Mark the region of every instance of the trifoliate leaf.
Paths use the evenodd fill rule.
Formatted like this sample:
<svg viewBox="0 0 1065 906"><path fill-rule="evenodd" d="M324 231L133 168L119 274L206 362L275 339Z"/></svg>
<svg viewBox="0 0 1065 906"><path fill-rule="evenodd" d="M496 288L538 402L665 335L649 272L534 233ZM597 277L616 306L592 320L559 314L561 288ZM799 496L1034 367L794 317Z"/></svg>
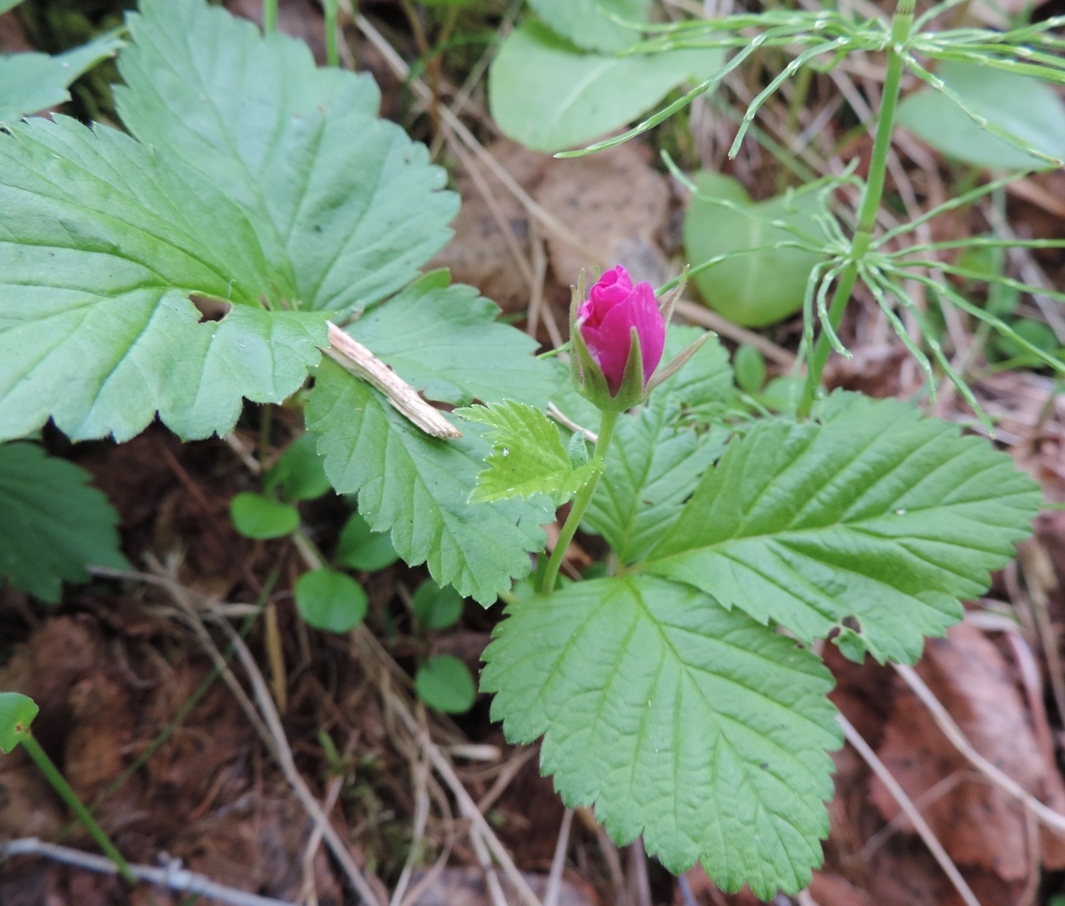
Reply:
<svg viewBox="0 0 1065 906"><path fill-rule="evenodd" d="M226 197L191 171L179 176L153 152L108 127L88 128L62 117L10 125L10 134L0 134L0 339L0 438L24 436L52 417L59 428L76 440L113 434L121 441L141 431L156 414L186 439L229 430L239 414L242 396L259 401L279 401L299 388L327 335L321 315L264 311L258 299L271 293L270 269L243 214ZM189 297L191 292L232 303L233 309L220 321L204 322Z"/></svg>
<svg viewBox="0 0 1065 906"><path fill-rule="evenodd" d="M644 846L676 874L700 861L717 885L732 891L747 883L764 900L781 888L792 893L805 887L822 856L819 840L829 833L824 801L832 795L832 761L825 751L841 743L833 707L826 697L833 680L818 658L789 639L735 611L729 612L703 593L648 575L574 583L549 596L529 596L512 606L486 652L481 690L496 693L491 710L511 741L527 743L543 735L541 762L568 806L595 805L595 814L619 844L643 834Z"/></svg>
<svg viewBox="0 0 1065 906"><path fill-rule="evenodd" d="M776 620L805 641L827 634L847 617L855 618L869 651L879 659L916 660L926 635L938 635L963 615L958 598L977 597L988 588L990 571L1002 567L1013 554L1013 543L1027 536L1040 504L1040 488L984 439L959 436L958 426L921 415L909 404L836 394L826 402L824 424L765 420L731 446L713 471L706 474L672 530L650 554L646 569L702 589L728 607L738 607L761 621Z"/></svg>
<svg viewBox="0 0 1065 906"><path fill-rule="evenodd" d="M533 356L538 344L531 337L496 320L500 308L473 289L464 285L449 286L447 271L436 271L425 276L384 305L374 309L349 327L351 334L429 398L455 405L467 405L475 399L484 401L510 399L537 405L544 405L556 382L555 370Z"/></svg>
<svg viewBox="0 0 1065 906"><path fill-rule="evenodd" d="M389 531L397 552L412 566L426 561L433 578L441 585L452 584L463 594L489 606L511 583L531 571L527 552L542 550L546 540L541 525L555 518L544 498L527 501L509 500L491 504L469 504L468 499L489 448L473 424L463 423L464 437L454 441L439 440L422 433L399 414L375 391L327 360L318 369L315 385L308 395L307 423L320 436L319 449L324 456L326 473L339 493L358 493L359 510L375 532Z"/></svg>
<svg viewBox="0 0 1065 906"><path fill-rule="evenodd" d="M103 35L86 44L55 56L35 52L0 55L0 122L12 122L23 116L62 104L71 98L67 88L73 81L103 60L112 56L125 43L112 32ZM0 13L5 4L0 3Z"/></svg>
<svg viewBox="0 0 1065 906"><path fill-rule="evenodd" d="M0 752L6 754L12 751L30 731L30 726L40 709L33 700L22 694L13 692L1 692L0 697Z"/></svg>
<svg viewBox="0 0 1065 906"><path fill-rule="evenodd" d="M49 603L59 602L62 581L83 582L89 578L86 565L128 568L129 564L120 552L116 526L118 518L103 492L86 485L91 477L83 469L62 459L46 456L42 448L30 443L0 444L0 579L7 578L17 588Z"/></svg>
<svg viewBox="0 0 1065 906"><path fill-rule="evenodd" d="M397 124L378 118L379 92L371 76L333 69L317 69L307 45L278 33L263 37L253 24L199 0L142 0L139 13L128 17L134 46L120 54L119 67L128 87L115 90L120 117L135 136L170 159L199 170L244 208L271 265L272 279L280 296L318 310L360 309L402 288L450 237L448 224L458 210L458 196L441 190L447 182L444 169L430 165L427 148L411 141Z"/></svg>
<svg viewBox="0 0 1065 906"><path fill-rule="evenodd" d="M594 458L583 466L575 468L569 454L562 443L558 427L540 409L506 400L488 407L480 406L459 410L458 414L467 420L488 425L487 437L492 441L491 451L485 460L487 467L478 475L477 484L471 496L471 501L494 501L516 496L528 497L540 494L548 495L558 507L570 498L602 468L602 460Z"/></svg>
<svg viewBox="0 0 1065 906"><path fill-rule="evenodd" d="M623 415L618 422L614 439L608 451L604 479L597 487L584 519L588 528L604 537L623 563L633 563L642 558L675 522L685 501L691 494L705 471L724 450L725 430L698 433L692 428L676 427L671 424L674 416L665 406L652 406L637 414Z"/></svg>

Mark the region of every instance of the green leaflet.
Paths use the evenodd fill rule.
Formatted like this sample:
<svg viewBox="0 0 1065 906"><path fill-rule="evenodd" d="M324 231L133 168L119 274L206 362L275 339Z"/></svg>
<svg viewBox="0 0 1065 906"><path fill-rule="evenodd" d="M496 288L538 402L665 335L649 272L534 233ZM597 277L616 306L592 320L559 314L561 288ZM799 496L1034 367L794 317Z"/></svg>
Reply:
<svg viewBox="0 0 1065 906"><path fill-rule="evenodd" d="M37 52L0 55L0 122L10 123L22 117L63 103L71 98L67 88L73 81L105 59L114 55L124 42L112 31L56 57ZM0 12L4 11L5 2L0 2Z"/></svg>
<svg viewBox="0 0 1065 906"><path fill-rule="evenodd" d="M338 493L358 493L359 510L375 532L390 531L395 550L412 566L424 562L439 585L453 584L463 596L469 596L487 606L530 570L529 551L543 550L545 538L541 525L555 518L545 499L472 504L467 501L488 450L473 424L463 423L464 436L456 441L441 441L424 434L399 415L373 388L351 379L339 366L325 360L318 370L314 387L308 395L307 425L320 435L319 451L325 458L325 471Z"/></svg>
<svg viewBox="0 0 1065 906"><path fill-rule="evenodd" d="M584 520L588 528L604 537L623 564L633 563L645 557L650 549L675 522L685 500L689 497L705 471L723 451L725 431L698 433L693 429L673 427L667 407L653 407L634 415L624 415L619 419L614 440L607 454L606 479L598 485Z"/></svg>
<svg viewBox="0 0 1065 906"><path fill-rule="evenodd" d="M640 575L574 583L551 595L526 597L511 607L485 654L482 690L497 693L491 709L511 741L527 743L543 734L541 763L568 805L595 805L596 816L620 843L643 835L646 848L676 874L700 860L717 884L731 891L748 882L757 895L769 899L779 887L791 893L803 888L822 857L819 840L829 833L824 801L832 795L832 762L825 750L841 744L834 708L825 696L833 684L830 674L813 654L741 613L727 611L705 594L655 577Z"/></svg>
<svg viewBox="0 0 1065 906"><path fill-rule="evenodd" d="M487 467L479 475L471 498L473 502L499 500L515 496L527 497L544 494L551 498L556 507L567 501L602 468L601 460L595 459L576 468L561 440L558 426L547 418L541 410L510 401L488 407L479 406L461 410L457 413L465 419L488 426L487 436L494 446L485 461Z"/></svg>
<svg viewBox="0 0 1065 906"><path fill-rule="evenodd" d="M441 190L447 181L444 169L429 164L427 148L410 140L399 126L378 117L379 93L372 77L334 69L317 69L307 45L277 33L263 37L254 25L198 0L142 0L140 14L130 15L129 24L135 46L121 53L118 66L129 87L115 89L120 116L136 137L181 164L201 171L245 209L273 271L271 278L280 296L318 310L359 309L402 288L451 236L448 224L458 210L458 196Z"/></svg>
<svg viewBox="0 0 1065 906"><path fill-rule="evenodd" d="M117 515L102 492L87 485L90 475L74 464L55 457L48 457L39 446L29 443L0 444L0 579L7 578L17 588L49 603L57 603L60 598L62 581L83 582L88 579L87 565L128 568L129 564L119 550Z"/></svg>
<svg viewBox="0 0 1065 906"><path fill-rule="evenodd" d="M765 420L730 447L714 470L706 474L672 530L650 554L643 569L700 588L728 607L739 607L760 621L775 620L804 640L826 635L846 617L856 617L866 648L879 659L916 660L926 635L939 635L962 615L958 598L979 596L989 585L989 572L1006 564L1013 554L1013 542L1027 536L1042 499L1037 485L981 438L960 436L956 425L921 416L907 403L836 394L828 400L823 424Z"/></svg>

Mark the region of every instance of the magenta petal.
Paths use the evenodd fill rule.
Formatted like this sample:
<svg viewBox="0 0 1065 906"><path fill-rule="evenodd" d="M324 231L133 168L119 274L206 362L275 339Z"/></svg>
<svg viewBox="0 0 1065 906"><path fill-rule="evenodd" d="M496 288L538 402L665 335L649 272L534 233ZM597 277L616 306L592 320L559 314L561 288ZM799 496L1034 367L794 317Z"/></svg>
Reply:
<svg viewBox="0 0 1065 906"><path fill-rule="evenodd" d="M631 347L631 332L634 327L640 339L644 385L648 381L661 360L665 337L665 326L652 287L646 282L633 286L628 272L620 265L606 272L592 288L588 298L578 308L577 327L589 353L604 375L611 394L615 395L621 386Z"/></svg>

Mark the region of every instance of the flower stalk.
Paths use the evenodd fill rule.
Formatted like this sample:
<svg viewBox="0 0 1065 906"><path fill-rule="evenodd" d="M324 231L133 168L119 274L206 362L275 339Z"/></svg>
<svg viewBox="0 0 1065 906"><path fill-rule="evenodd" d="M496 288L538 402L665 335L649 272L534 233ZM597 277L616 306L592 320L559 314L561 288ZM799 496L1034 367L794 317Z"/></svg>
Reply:
<svg viewBox="0 0 1065 906"><path fill-rule="evenodd" d="M563 559L596 489L601 472L595 472L576 495L570 510L542 577L538 591L542 593L548 593L554 589ZM604 459L612 439L620 412L611 410L603 410L593 456Z"/></svg>

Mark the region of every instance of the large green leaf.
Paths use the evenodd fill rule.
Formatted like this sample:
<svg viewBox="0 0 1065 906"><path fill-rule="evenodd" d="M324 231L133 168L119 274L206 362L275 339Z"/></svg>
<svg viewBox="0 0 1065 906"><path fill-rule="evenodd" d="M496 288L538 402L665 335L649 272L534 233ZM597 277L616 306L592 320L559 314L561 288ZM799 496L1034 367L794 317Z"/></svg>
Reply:
<svg viewBox="0 0 1065 906"><path fill-rule="evenodd" d="M582 48L595 51L612 52L620 50L638 41L641 36L639 31L617 23L609 16L615 16L626 22L638 23L646 18L650 0L530 0L529 5L550 25L553 30Z"/></svg>
<svg viewBox="0 0 1065 906"><path fill-rule="evenodd" d="M389 531L396 550L410 565L425 562L439 585L453 584L461 593L487 605L531 569L527 552L544 549L545 538L541 525L555 518L545 499L472 504L467 501L490 449L473 423L462 423L463 437L455 441L443 441L424 434L399 415L376 391L352 377L328 360L318 368L315 385L308 397L307 424L320 435L319 449L325 458L325 471L338 493L358 493L359 509L375 532Z"/></svg>
<svg viewBox="0 0 1065 906"><path fill-rule="evenodd" d="M541 24L528 21L512 32L501 47L489 74L489 103L492 117L505 135L536 151L554 152L585 143L636 119L660 101L670 90L691 77L700 82L722 66L723 54L719 49L687 49L658 54L617 57L586 53Z"/></svg>
<svg viewBox="0 0 1065 906"><path fill-rule="evenodd" d="M692 278L701 296L710 306L738 325L756 327L772 324L801 310L810 272L825 256L819 253L783 245L797 242L796 233L808 235L812 243L823 242L823 233L815 217L819 205L813 193L790 193L755 204L738 181L713 171L702 171L692 178L698 190L684 217L684 251L693 266L727 255L722 261L698 273Z"/></svg>
<svg viewBox="0 0 1065 906"><path fill-rule="evenodd" d="M49 603L59 602L62 582L83 582L89 578L88 565L128 568L129 564L120 552L116 525L119 518L102 492L86 485L91 477L83 469L62 459L46 456L42 448L30 443L0 444L0 578L7 578L15 587Z"/></svg>
<svg viewBox="0 0 1065 906"><path fill-rule="evenodd" d="M988 587L990 571L1002 567L1013 554L1013 542L1027 536L1042 499L1038 486L982 438L959 436L957 425L920 416L916 409L902 402L837 394L828 400L824 423L796 423L783 419L763 422L730 447L715 469L706 474L672 530L649 555L647 570L699 587L728 607L738 607L761 621L775 620L807 641L857 620L860 641L878 658L912 661L919 656L925 635L939 635L962 615L959 598L980 596Z"/></svg>
<svg viewBox="0 0 1065 906"><path fill-rule="evenodd" d="M29 434L51 416L62 430L77 439L113 434L123 440L141 431L158 411L165 422L187 438L229 429L238 415L242 396L262 401L282 399L300 386L326 335L320 315L265 311L255 300L269 289L269 268L244 217L223 195L190 172L180 177L149 149L102 125L91 131L66 118L14 125L0 140L0 306L0 438ZM201 323L189 292L231 301L234 310L220 322Z"/></svg>
<svg viewBox="0 0 1065 906"><path fill-rule="evenodd" d="M1065 104L1054 88L1035 79L966 62L943 61L937 72L938 77L961 98L973 113L1011 134L1023 143L1054 157L1065 157ZM979 166L1023 170L1047 166L1044 162L1007 143L980 126L950 98L928 87L905 97L898 107L898 122L945 155Z"/></svg>
<svg viewBox="0 0 1065 906"><path fill-rule="evenodd" d="M199 0L147 0L131 27L139 46L124 50L120 62L128 83L119 106L140 143L103 126L91 131L70 121L22 123L0 139L0 439L24 436L49 418L74 438L134 436L156 415L185 439L230 431L244 399L279 402L300 387L327 339L323 315L307 309L357 308L401 287L447 238L446 222L458 203L452 193L438 192L445 175L395 125L376 118L377 91L369 77L315 68L306 46L281 36L261 37L253 26ZM232 308L220 321L203 322L190 295L223 301Z"/></svg>
<svg viewBox="0 0 1065 906"><path fill-rule="evenodd" d="M496 320L500 308L467 285L448 286L449 276L444 270L427 274L384 305L372 310L352 325L349 332L429 398L459 406L475 401L509 399L542 406L558 380L551 369L532 357L538 347L535 339Z"/></svg>
<svg viewBox="0 0 1065 906"><path fill-rule="evenodd" d="M41 53L20 53L0 56L0 122L11 122L25 115L64 103L71 98L67 89L74 80L106 58L113 56L124 43L113 33L108 33L82 46L56 56L51 56ZM4 4L0 3L0 13Z"/></svg>
<svg viewBox="0 0 1065 906"><path fill-rule="evenodd" d="M735 611L730 613L705 594L655 577L641 575L574 583L549 596L526 597L510 607L485 655L482 690L497 693L491 709L511 741L527 743L543 735L541 762L568 806L594 805L596 816L621 844L643 834L645 847L676 874L700 860L715 882L730 891L748 882L756 894L768 900L779 887L792 893L805 887L822 856L819 840L829 833L824 801L832 795L832 762L825 750L840 745L834 709L826 697L833 679L817 658L787 638Z"/></svg>
<svg viewBox="0 0 1065 906"><path fill-rule="evenodd" d="M429 164L427 148L411 141L397 124L378 118L379 92L371 76L316 67L307 45L276 33L263 38L254 25L198 0L142 0L140 14L130 16L129 27L136 46L120 54L119 68L129 87L115 89L120 116L136 137L172 158L201 171L245 207L272 268L277 294L315 309L358 309L403 287L451 235L447 225L458 210L458 197L441 191L447 173Z"/></svg>

